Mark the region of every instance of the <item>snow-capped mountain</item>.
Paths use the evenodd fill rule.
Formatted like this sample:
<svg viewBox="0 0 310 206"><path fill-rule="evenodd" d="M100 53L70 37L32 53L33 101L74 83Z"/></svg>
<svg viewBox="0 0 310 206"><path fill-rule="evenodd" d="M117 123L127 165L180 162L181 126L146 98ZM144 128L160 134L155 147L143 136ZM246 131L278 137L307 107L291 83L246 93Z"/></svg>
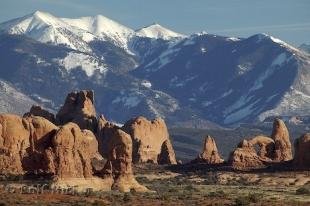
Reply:
<svg viewBox="0 0 310 206"><path fill-rule="evenodd" d="M64 45L72 49L78 50L86 52L91 50L87 44L87 41L92 40L96 37L94 35L84 30L78 29L77 27L73 27L69 25L60 19L48 13L37 11L33 13L1 24L0 25L0 29L9 33L10 34L16 34L20 35L23 34L38 41L45 43L51 43L57 45Z"/></svg>
<svg viewBox="0 0 310 206"><path fill-rule="evenodd" d="M61 19L69 25L86 31L92 34L97 38L101 40L108 41L112 41L118 46L125 49L126 51L130 52L129 48L128 47L128 43L130 39L134 35L134 31L131 29L116 22L101 15L98 15L94 17L84 17L76 19L72 19L64 18ZM95 40L93 39L88 39L88 41Z"/></svg>
<svg viewBox="0 0 310 206"><path fill-rule="evenodd" d="M186 36L172 31L157 24L135 30L100 15L93 17L83 17L75 19L59 18L44 12L35 13L0 24L0 77L31 99L49 108L56 110L63 102L64 95L73 90L95 89L97 110L108 118L117 122L122 122L136 115L143 115L150 118L159 117L165 118L170 126L205 127L218 127L212 121L222 125L228 125L259 120L276 115L302 115L309 114L310 108L309 68L310 62L309 54L302 52L280 40L265 34L259 34L246 38L226 37L208 34L204 32Z"/></svg>
<svg viewBox="0 0 310 206"><path fill-rule="evenodd" d="M310 109L310 75L309 71L310 67L309 57L295 48L276 38L263 34L254 35L246 39L230 38L202 33L193 35L171 46L157 57L149 62L145 62L131 73L139 78L144 78L151 82L154 88L165 92L177 98L182 104L198 110L207 118L218 123L228 125L257 119L261 120L271 115L292 115L309 113Z"/></svg>
<svg viewBox="0 0 310 206"><path fill-rule="evenodd" d="M183 38L186 36L170 30L156 23L153 24L142 28L138 30L136 30L136 35L140 37L146 37L154 39L160 39L169 40L175 38Z"/></svg>

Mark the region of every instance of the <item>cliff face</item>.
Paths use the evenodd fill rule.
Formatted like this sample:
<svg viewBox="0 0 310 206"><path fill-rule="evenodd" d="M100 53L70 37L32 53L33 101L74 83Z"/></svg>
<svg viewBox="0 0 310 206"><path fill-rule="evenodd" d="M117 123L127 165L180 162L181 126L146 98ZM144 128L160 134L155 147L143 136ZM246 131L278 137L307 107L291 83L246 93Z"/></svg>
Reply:
<svg viewBox="0 0 310 206"><path fill-rule="evenodd" d="M143 117L139 117L130 120L123 125L123 130L127 132L131 136L133 143L133 159L134 163L139 163L150 162L158 164L176 164L176 161L174 151L170 142L170 139L166 124L165 124L164 120L159 118L154 120L150 121Z"/></svg>

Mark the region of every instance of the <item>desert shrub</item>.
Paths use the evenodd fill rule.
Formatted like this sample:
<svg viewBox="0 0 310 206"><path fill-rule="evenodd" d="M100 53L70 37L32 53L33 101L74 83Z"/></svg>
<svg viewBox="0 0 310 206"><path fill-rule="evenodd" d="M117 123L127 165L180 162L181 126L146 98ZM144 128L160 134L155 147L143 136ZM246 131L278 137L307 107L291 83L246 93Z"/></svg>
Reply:
<svg viewBox="0 0 310 206"><path fill-rule="evenodd" d="M191 184L190 184L186 186L185 186L184 190L190 192L195 192L200 191L196 188Z"/></svg>
<svg viewBox="0 0 310 206"><path fill-rule="evenodd" d="M249 205L251 203L256 203L261 202L259 201L263 198L263 194L257 193L250 193L246 196L240 196L235 199L235 205L238 206L242 206Z"/></svg>
<svg viewBox="0 0 310 206"><path fill-rule="evenodd" d="M300 187L302 188L298 188L296 191L296 194L299 195L310 195L310 189L309 189L305 187Z"/></svg>
<svg viewBox="0 0 310 206"><path fill-rule="evenodd" d="M173 193L177 193L178 191L178 189L174 187L170 187L172 188L169 188L168 192Z"/></svg>
<svg viewBox="0 0 310 206"><path fill-rule="evenodd" d="M257 203L263 198L263 194L257 193L250 193L248 196L249 201L253 203Z"/></svg>
<svg viewBox="0 0 310 206"><path fill-rule="evenodd" d="M250 205L250 202L248 197L246 196L240 196L236 198L234 204L236 206L245 206Z"/></svg>
<svg viewBox="0 0 310 206"><path fill-rule="evenodd" d="M126 202L131 201L132 197L131 193L125 193L123 197L123 201Z"/></svg>
<svg viewBox="0 0 310 206"><path fill-rule="evenodd" d="M100 200L95 200L92 204L92 206L105 206L106 205L105 202L104 202Z"/></svg>
<svg viewBox="0 0 310 206"><path fill-rule="evenodd" d="M138 177L136 177L137 181L142 184L148 183L152 182L147 178L142 176Z"/></svg>
<svg viewBox="0 0 310 206"><path fill-rule="evenodd" d="M227 194L222 190L216 190L218 191L211 192L206 196L210 197L227 197Z"/></svg>

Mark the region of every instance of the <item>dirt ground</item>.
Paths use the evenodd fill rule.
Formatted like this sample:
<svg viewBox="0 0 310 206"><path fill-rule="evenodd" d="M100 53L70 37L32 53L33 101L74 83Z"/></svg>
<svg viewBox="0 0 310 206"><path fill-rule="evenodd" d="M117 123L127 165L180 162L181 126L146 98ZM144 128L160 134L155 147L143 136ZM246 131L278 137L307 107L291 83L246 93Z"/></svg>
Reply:
<svg viewBox="0 0 310 206"><path fill-rule="evenodd" d="M242 205L264 205L268 206L273 205L301 205L310 206L310 171L294 172L277 172L271 173L265 172L253 173L225 171L219 171L179 172L161 166L145 165L135 166L136 176L138 181L150 189L150 193L139 193L132 191L129 193L120 193L116 191L108 192L98 192L88 191L87 193L59 194L57 192L43 191L43 194L21 194L20 190L9 190L5 187L1 187L0 192L0 205L94 205L139 205L143 206L160 205Z"/></svg>

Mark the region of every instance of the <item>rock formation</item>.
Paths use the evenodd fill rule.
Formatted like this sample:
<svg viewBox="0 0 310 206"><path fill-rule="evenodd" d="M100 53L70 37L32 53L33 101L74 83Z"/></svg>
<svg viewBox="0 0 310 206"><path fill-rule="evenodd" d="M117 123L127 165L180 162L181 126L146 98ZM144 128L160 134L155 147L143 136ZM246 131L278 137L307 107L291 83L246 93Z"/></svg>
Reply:
<svg viewBox="0 0 310 206"><path fill-rule="evenodd" d="M161 148L161 152L158 157L158 164L176 164L176 159L174 151L172 145L170 141L170 139L168 139L164 141Z"/></svg>
<svg viewBox="0 0 310 206"><path fill-rule="evenodd" d="M27 150L30 146L29 138L30 132L26 128L27 124L28 124L25 120L18 116L14 115L4 114L6 115L0 115L0 173L3 174L14 174L12 175L24 174L22 162L23 158L27 155Z"/></svg>
<svg viewBox="0 0 310 206"><path fill-rule="evenodd" d="M257 168L264 166L264 164L261 160L261 159L257 154L253 145L246 140L242 140L237 147L231 154L229 158L228 162L233 168L242 170L246 169L250 169Z"/></svg>
<svg viewBox="0 0 310 206"><path fill-rule="evenodd" d="M39 116L43 117L51 122L55 124L55 115L44 109L41 106L37 105L33 105L30 110L29 112L24 114L24 117L35 116Z"/></svg>
<svg viewBox="0 0 310 206"><path fill-rule="evenodd" d="M272 157L273 159L274 142L271 138L264 136L263 136L260 135L253 138L248 141L255 149L256 150L258 155L262 160L267 161L271 161Z"/></svg>
<svg viewBox="0 0 310 206"><path fill-rule="evenodd" d="M298 168L306 169L310 169L310 133L306 133L299 138L295 140L295 145L294 143L295 149L295 154L293 162L294 166Z"/></svg>
<svg viewBox="0 0 310 206"><path fill-rule="evenodd" d="M35 116L28 116L24 118L14 115L7 115L0 115L0 174L17 175L21 175L28 174L49 176L53 184L59 186L78 185L79 187L90 187L100 190L110 190L111 188L126 192L132 189L138 191L147 191L147 188L139 184L134 177L132 169L132 141L130 136L117 127L112 127L104 133L111 136L106 139L107 149L106 155L107 160L99 172L92 162L98 162L104 160L98 151L98 143L94 134L89 130L81 130L77 123L70 122L62 126L58 127L43 117ZM101 117L101 124L105 123ZM105 127L109 125L106 121Z"/></svg>
<svg viewBox="0 0 310 206"><path fill-rule="evenodd" d="M45 149L51 144L51 140L55 134L58 129L58 127L53 124L46 119L42 117L36 116L31 117L23 118L23 121L26 122L25 127L29 132L29 138L30 146L27 150L27 156L22 159L23 168L27 173L36 174L40 174L40 173L44 174L48 173L48 168L44 158L45 154Z"/></svg>
<svg viewBox="0 0 310 206"><path fill-rule="evenodd" d="M273 125L273 130L271 136L271 138L263 136L257 136L249 140L244 140L239 145L235 151L230 154L229 162L232 167L239 169L245 169L261 167L267 163L280 163L286 161L292 160L292 152L291 145L289 137L289 133L283 121L279 119L275 119Z"/></svg>
<svg viewBox="0 0 310 206"><path fill-rule="evenodd" d="M209 164L219 164L225 161L220 157L215 141L212 137L208 135L209 136L205 137L203 146L202 153L198 155L198 157L193 161L196 162L203 162Z"/></svg>
<svg viewBox="0 0 310 206"><path fill-rule="evenodd" d="M278 161L288 161L292 159L292 149L288 130L285 124L282 120L276 118L274 121L273 125L273 129L271 137L274 141L275 147L273 156L273 160Z"/></svg>
<svg viewBox="0 0 310 206"><path fill-rule="evenodd" d="M152 121L150 121L143 117L138 117L128 121L123 127L123 130L127 132L131 136L133 144L133 163L142 163L149 162L159 164L159 156L160 158L160 164L176 164L176 161L174 151L170 143L170 139L166 125L163 119L158 118Z"/></svg>
<svg viewBox="0 0 310 206"><path fill-rule="evenodd" d="M97 131L96 134L99 145L99 150L101 154L105 157L107 157L109 152L108 143L113 136L116 129L120 129L119 127L110 122L105 119L103 115L101 115L98 119L98 125L96 131Z"/></svg>
<svg viewBox="0 0 310 206"><path fill-rule="evenodd" d="M76 92L72 92L68 94L64 104L59 111L56 116L56 122L60 125L64 125L65 123L72 122L76 123L81 129L88 129L94 132L96 131L97 125L96 111L94 105L94 95L93 91L89 91L83 90L82 91Z"/></svg>
<svg viewBox="0 0 310 206"><path fill-rule="evenodd" d="M116 128L110 130L112 136L108 140L108 160L105 167L104 171L104 175L109 176L114 180L112 188L125 192L129 192L130 190L141 191L139 192L148 191L145 187L139 184L136 180L133 175L132 166L132 142L131 138L128 134L121 130Z"/></svg>
<svg viewBox="0 0 310 206"><path fill-rule="evenodd" d="M50 147L46 148L45 152L45 156L46 162L48 166L48 172L54 174L60 179L67 178L89 178L93 176L93 171L91 161L94 158L102 158L98 152L98 144L96 138L91 131L87 130L82 130L74 123L68 123L61 127L52 138Z"/></svg>

